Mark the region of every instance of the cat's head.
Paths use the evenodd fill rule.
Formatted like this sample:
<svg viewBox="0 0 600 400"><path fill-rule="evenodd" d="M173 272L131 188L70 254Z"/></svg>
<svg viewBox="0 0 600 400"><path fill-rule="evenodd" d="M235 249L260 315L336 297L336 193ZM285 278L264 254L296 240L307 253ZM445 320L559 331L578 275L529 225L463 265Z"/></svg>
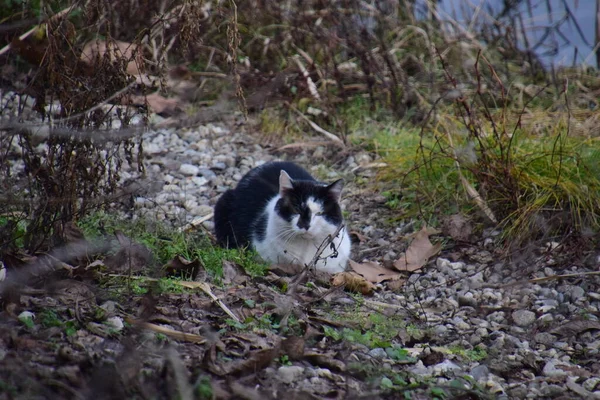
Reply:
<svg viewBox="0 0 600 400"><path fill-rule="evenodd" d="M279 190L280 198L276 205L275 210L279 216L290 224L288 228L303 236L319 238L334 233L339 225L343 223L342 211L339 204L343 183L341 179L327 185L314 181L294 180L283 170L281 170L279 180Z"/></svg>

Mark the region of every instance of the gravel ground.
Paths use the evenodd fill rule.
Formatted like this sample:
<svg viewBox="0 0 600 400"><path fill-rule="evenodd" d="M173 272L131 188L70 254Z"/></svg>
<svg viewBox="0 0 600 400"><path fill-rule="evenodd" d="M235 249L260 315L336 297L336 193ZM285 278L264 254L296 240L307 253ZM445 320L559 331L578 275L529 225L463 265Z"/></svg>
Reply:
<svg viewBox="0 0 600 400"><path fill-rule="evenodd" d="M405 287L395 292L384 290L375 294L375 299L391 306L385 311L403 314L429 329L430 337L413 351L435 352L435 348L477 350L489 354L482 362L457 361L445 354L441 361L427 366L421 360L407 369L415 374L435 377L440 383L468 375L500 398L600 398L600 364L597 360L600 347L600 324L598 320L600 304L600 281L597 276L577 275L597 271L598 259L586 266L573 265L543 248L536 249L519 262L504 262L494 247L498 231L489 230L473 245L453 246L420 272L411 275ZM194 129L161 131L147 135L148 171L165 184L152 200L137 198L136 203L142 213L155 212L154 203L160 207L159 218L177 218L187 221L210 214L219 194L236 184L247 171L265 162L283 157L307 166L312 173L324 179L344 178L349 182L343 204L350 214L350 229L359 232L366 240L354 248L354 259L360 262L364 258L383 262L394 259L404 246L401 237L407 227L390 227L385 221L392 211L387 209L381 196L353 183L357 174L372 179L373 171L358 167L374 161L368 153L338 155L336 167L327 169L321 163L335 154L335 150L319 147L290 156L274 153L261 146L253 135L242 133L244 129L212 124ZM297 374L311 380L309 374L283 367L276 372L291 382L297 379L287 376ZM386 360L384 349L362 349L373 359ZM575 274L570 277L552 279L559 274ZM212 229L211 220L204 222L205 228ZM528 282L535 277L539 282Z"/></svg>
<svg viewBox="0 0 600 400"><path fill-rule="evenodd" d="M592 255L585 264L560 257L560 245L552 242L506 261L495 244L499 232L489 229L470 243L456 244L450 241L440 256L420 271L411 275L403 287L392 291L384 286L369 299L374 311L414 324L420 333L399 332L395 342L420 359L409 363L393 362L384 348L369 348L355 343L346 355L356 361L379 366L384 369L408 371L420 377L429 377L438 385L449 385L456 379L486 390L496 398L600 398L600 365L598 354L600 347L600 279L594 274L598 269L598 255ZM134 210L124 211L130 217L151 216L179 226L209 215L219 195L237 183L250 169L270 160L286 158L304 165L320 179L331 180L341 177L348 182L343 204L349 215L349 227L363 240L354 246L353 259L360 261L367 259L384 263L392 262L406 246L403 236L411 230L411 225L391 226L388 222L395 212L384 205L385 201L369 184L356 185L357 176L372 181L376 171L367 166L375 160L369 153L341 151L323 146L286 153L261 145L257 133L248 133L249 127L233 124L216 124L184 129L161 129L145 133L146 170L145 193L134 198ZM271 378L297 389L309 389L318 397L344 385L361 385L332 370L298 362L291 366L267 367L263 372L265 378ZM334 302L338 307L352 301L352 297L341 293ZM125 182L137 178L126 168L122 177ZM212 231L212 220L206 219L202 224ZM15 172L21 168L15 160Z"/></svg>

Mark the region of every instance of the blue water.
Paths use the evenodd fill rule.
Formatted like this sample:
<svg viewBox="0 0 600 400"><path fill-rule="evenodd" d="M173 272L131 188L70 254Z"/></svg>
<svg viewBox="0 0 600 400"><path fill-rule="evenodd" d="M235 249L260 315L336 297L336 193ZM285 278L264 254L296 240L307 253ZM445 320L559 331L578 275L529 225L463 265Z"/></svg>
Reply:
<svg viewBox="0 0 600 400"><path fill-rule="evenodd" d="M593 52L595 36L595 0L565 0L573 16L559 25L560 31L564 37L554 32L547 36L535 50L542 61L545 65L568 66L575 64L581 64L596 65L596 58ZM562 0L524 0L518 8L524 23L528 43L530 47L542 39L547 28L557 25L568 13L565 8ZM477 22L481 24L489 23L491 19L486 15L498 16L503 9L504 0L441 0L438 7L442 19L450 18L455 19L466 29L470 23L477 7L481 7L478 13ZM522 49L526 48L522 35L519 35L519 45ZM573 20L578 22L581 33L577 30ZM552 12L546 7L549 2ZM500 20L506 22L508 18Z"/></svg>

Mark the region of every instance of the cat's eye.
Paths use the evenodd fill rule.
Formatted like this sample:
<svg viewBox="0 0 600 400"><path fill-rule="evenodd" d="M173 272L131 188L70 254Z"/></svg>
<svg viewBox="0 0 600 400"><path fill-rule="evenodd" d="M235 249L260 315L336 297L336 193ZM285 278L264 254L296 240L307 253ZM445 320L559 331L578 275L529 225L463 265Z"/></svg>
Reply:
<svg viewBox="0 0 600 400"><path fill-rule="evenodd" d="M322 216L326 213L322 212L318 212L314 214L317 216Z"/></svg>

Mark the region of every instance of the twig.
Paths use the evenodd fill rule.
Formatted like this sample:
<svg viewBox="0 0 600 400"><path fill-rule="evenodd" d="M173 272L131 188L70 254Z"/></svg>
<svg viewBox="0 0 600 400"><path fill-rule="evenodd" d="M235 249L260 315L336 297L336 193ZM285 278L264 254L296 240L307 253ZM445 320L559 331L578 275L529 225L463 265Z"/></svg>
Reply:
<svg viewBox="0 0 600 400"><path fill-rule="evenodd" d="M302 64L298 55L297 55L292 58L300 70L302 74L306 81L309 90L311 94L315 99L315 100L320 101L321 99L316 86L312 79L311 78L305 66Z"/></svg>
<svg viewBox="0 0 600 400"><path fill-rule="evenodd" d="M296 291L298 284L304 280L307 275L309 270L316 270L316 264L324 251L335 239L339 234L341 230L345 228L345 224L341 224L334 233L333 235L328 235L317 249L316 253L312 259L305 267L299 275L292 280L288 287L287 294L292 296Z"/></svg>
<svg viewBox="0 0 600 400"><path fill-rule="evenodd" d="M200 225L206 221L210 220L214 215L214 213L209 213L209 214L202 217L200 217L196 218L189 223L182 227L178 228L178 232L187 232Z"/></svg>
<svg viewBox="0 0 600 400"><path fill-rule="evenodd" d="M326 237L318 248L312 260L307 266L309 268L315 268L318 261L324 251L338 236L341 231L345 228L345 224L341 224L334 233L333 235L329 235Z"/></svg>
<svg viewBox="0 0 600 400"><path fill-rule="evenodd" d="M295 112L304 120L316 131L322 134L328 138L343 146L344 144L342 140L336 135L322 128L315 123L307 117L301 112L293 106L289 104L289 108Z"/></svg>
<svg viewBox="0 0 600 400"><path fill-rule="evenodd" d="M138 320L130 317L125 318L125 320L129 324L138 326L142 328L148 329L153 331L159 333L169 336L177 340L186 341L201 344L205 343L206 339L200 335L192 334L174 330L170 328L165 327L155 324L143 321Z"/></svg>

